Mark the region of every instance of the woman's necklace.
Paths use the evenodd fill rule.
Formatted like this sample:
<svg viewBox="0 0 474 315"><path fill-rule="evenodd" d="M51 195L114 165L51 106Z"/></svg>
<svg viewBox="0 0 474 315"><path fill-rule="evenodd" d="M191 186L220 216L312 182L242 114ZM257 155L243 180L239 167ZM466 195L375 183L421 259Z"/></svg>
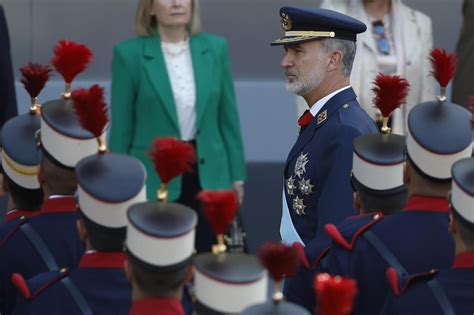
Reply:
<svg viewBox="0 0 474 315"><path fill-rule="evenodd" d="M178 56L185 52L188 48L189 46L188 39L185 40L180 42L174 43L166 42L162 42L162 47L164 52L168 55L174 57Z"/></svg>

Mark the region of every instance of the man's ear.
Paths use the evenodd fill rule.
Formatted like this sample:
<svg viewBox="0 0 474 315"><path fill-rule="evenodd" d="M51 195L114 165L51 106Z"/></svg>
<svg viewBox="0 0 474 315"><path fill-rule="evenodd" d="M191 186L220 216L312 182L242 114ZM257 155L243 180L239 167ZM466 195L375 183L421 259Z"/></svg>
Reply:
<svg viewBox="0 0 474 315"><path fill-rule="evenodd" d="M341 68L343 56L341 51L335 50L337 51L333 51L329 56L328 68L328 72L331 72L337 70Z"/></svg>
<svg viewBox="0 0 474 315"><path fill-rule="evenodd" d="M353 206L357 211L358 209L359 214L361 214L363 213L362 209L362 205L359 192L357 191L356 190L353 194Z"/></svg>
<svg viewBox="0 0 474 315"><path fill-rule="evenodd" d="M76 222L77 232L78 230L79 239L84 242L86 242L88 238L88 233L83 220L82 219L78 219Z"/></svg>
<svg viewBox="0 0 474 315"><path fill-rule="evenodd" d="M124 269L127 280L131 283L133 282L133 273L129 259L128 258L124 260Z"/></svg>
<svg viewBox="0 0 474 315"><path fill-rule="evenodd" d="M453 237L458 234L458 225L457 221L453 215L452 212L450 212L449 217L449 221L448 230Z"/></svg>
<svg viewBox="0 0 474 315"><path fill-rule="evenodd" d="M404 164L403 169L403 181L406 186L410 185L411 179L409 168L410 168L408 164L410 162L406 161Z"/></svg>
<svg viewBox="0 0 474 315"><path fill-rule="evenodd" d="M187 282L191 282L193 279L194 271L194 267L191 263L190 267L189 265L186 272L186 276L185 281Z"/></svg>

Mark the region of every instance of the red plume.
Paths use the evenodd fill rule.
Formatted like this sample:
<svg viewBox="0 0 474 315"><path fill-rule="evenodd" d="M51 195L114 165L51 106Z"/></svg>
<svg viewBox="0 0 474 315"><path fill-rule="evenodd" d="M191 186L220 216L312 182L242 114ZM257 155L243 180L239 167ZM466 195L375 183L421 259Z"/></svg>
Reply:
<svg viewBox="0 0 474 315"><path fill-rule="evenodd" d="M373 101L375 106L379 108L381 112L383 117L389 117L393 111L404 103L405 103L409 88L409 84L407 80L399 76L393 75L395 76L386 75L379 73L374 81L374 86L372 90L375 94Z"/></svg>
<svg viewBox="0 0 474 315"><path fill-rule="evenodd" d="M432 74L439 83L441 87L445 88L449 82L454 76L456 69L457 58L455 53L448 54L444 49L434 48L430 54L430 58L432 65L433 69Z"/></svg>
<svg viewBox="0 0 474 315"><path fill-rule="evenodd" d="M29 94L31 98L36 98L44 87L49 78L50 78L52 69L48 66L30 62L19 69L22 74L21 82L24 86L25 89Z"/></svg>
<svg viewBox="0 0 474 315"><path fill-rule="evenodd" d="M149 154L155 166L155 169L159 175L163 183L166 184L175 177L179 176L183 173L192 171L192 166L196 161L196 156L194 148L191 144L183 142L171 137L161 138L154 140L152 147Z"/></svg>
<svg viewBox="0 0 474 315"><path fill-rule="evenodd" d="M318 301L319 314L324 315L343 315L350 314L352 310L354 297L357 293L357 285L356 281L350 278L342 278L338 276L334 277L326 273L322 274L318 274L314 280L314 288L317 295Z"/></svg>
<svg viewBox="0 0 474 315"><path fill-rule="evenodd" d="M224 234L232 222L238 209L238 197L234 190L224 190L222 191L203 191L198 194L197 198L203 205L204 211L213 231L217 235Z"/></svg>
<svg viewBox="0 0 474 315"><path fill-rule="evenodd" d="M54 56L51 61L52 64L55 68L62 76L66 83L71 83L76 76L80 73L85 70L88 64L91 60L93 56L92 53L88 47L82 44L79 44L75 42L64 40L60 40L58 44L54 48Z"/></svg>
<svg viewBox="0 0 474 315"><path fill-rule="evenodd" d="M78 89L72 92L71 97L77 115L82 127L94 134L94 136L98 138L104 133L108 120L108 113L106 104L104 100L104 90L98 85L94 85L89 89Z"/></svg>
<svg viewBox="0 0 474 315"><path fill-rule="evenodd" d="M272 242L267 242L259 249L258 256L263 266L268 270L270 275L274 281L278 282L282 280L285 275L290 276L294 275L299 264L299 259L297 249L292 247L286 246L280 243Z"/></svg>

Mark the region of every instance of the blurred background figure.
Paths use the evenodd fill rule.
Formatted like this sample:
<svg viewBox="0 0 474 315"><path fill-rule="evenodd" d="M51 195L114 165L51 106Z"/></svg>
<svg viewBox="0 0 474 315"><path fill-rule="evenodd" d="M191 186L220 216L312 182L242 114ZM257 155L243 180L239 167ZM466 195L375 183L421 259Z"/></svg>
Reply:
<svg viewBox="0 0 474 315"><path fill-rule="evenodd" d="M474 96L474 87L471 76L474 71L474 38L472 35L472 31L474 27L474 0L464 0L463 5L463 13L464 17L461 32L459 37L456 51L458 59L458 65L455 77L453 83L453 88L452 101L470 110L470 96Z"/></svg>
<svg viewBox="0 0 474 315"><path fill-rule="evenodd" d="M2 4L0 2L0 129L7 120L17 115L16 95L14 85L14 80L12 68L12 63L10 53L10 43L7 23ZM4 195L3 188L0 188L0 221L3 217L4 212L5 214L7 203L7 199ZM0 180L3 175L0 174Z"/></svg>
<svg viewBox="0 0 474 315"><path fill-rule="evenodd" d="M368 30L359 37L357 50L351 77L352 86L358 96L358 100L361 105L373 119L380 120L377 109L373 107L371 101L373 97L371 86L376 75L380 72L387 75L401 75L411 82L411 87L406 104L396 110L392 117L392 132L396 134L406 134L406 120L410 109L416 104L430 99L434 93L434 82L430 75L430 69L428 57L432 46L432 28L431 19L426 15L407 6L400 0L323 0L321 4L322 8L334 10L354 17L367 24ZM301 99L297 99L298 116L307 108Z"/></svg>
<svg viewBox="0 0 474 315"><path fill-rule="evenodd" d="M17 110L16 97L14 85L14 80L12 68L12 63L10 53L10 41L7 23L2 4L0 2L0 128L9 119L17 115Z"/></svg>
<svg viewBox="0 0 474 315"><path fill-rule="evenodd" d="M112 67L112 127L110 137L110 146L112 151L130 154L140 159L148 170L147 186L149 199L154 200L160 181L146 152L155 137L174 137L190 143L195 147L198 163L194 171L174 180L168 185L169 199L189 206L198 212L199 218L196 235L196 248L198 252L209 251L216 238L201 213L195 195L202 189L227 189L233 186L238 193L241 203L243 198L243 181L246 177L245 164L233 83L228 56L226 39L201 32L198 0L140 0L137 8L135 26L138 37L127 40L115 46Z"/></svg>

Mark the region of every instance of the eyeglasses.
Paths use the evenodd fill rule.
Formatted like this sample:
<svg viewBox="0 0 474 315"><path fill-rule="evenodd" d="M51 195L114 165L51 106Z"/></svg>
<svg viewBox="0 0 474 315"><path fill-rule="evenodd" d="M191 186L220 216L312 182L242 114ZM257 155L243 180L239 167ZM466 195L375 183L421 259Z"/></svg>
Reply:
<svg viewBox="0 0 474 315"><path fill-rule="evenodd" d="M390 54L390 44L387 38L386 39L385 28L384 23L380 20L372 22L373 29L373 33L377 36L376 40L378 51L386 55Z"/></svg>

